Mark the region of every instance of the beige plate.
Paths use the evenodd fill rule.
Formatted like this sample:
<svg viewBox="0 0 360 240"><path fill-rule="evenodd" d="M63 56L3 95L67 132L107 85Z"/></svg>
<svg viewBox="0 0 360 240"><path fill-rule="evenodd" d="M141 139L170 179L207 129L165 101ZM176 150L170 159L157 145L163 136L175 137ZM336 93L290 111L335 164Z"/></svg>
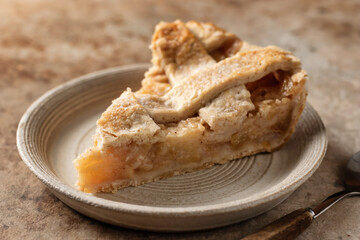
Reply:
<svg viewBox="0 0 360 240"><path fill-rule="evenodd" d="M113 224L132 228L161 231L183 231L213 228L237 222L260 214L272 208L284 200L313 174L321 162L326 150L327 142L324 127L320 118L313 108L308 104L290 141L278 151L271 154L261 154L237 160L208 169L136 187L131 187L121 190L114 194L88 194L78 191L74 186L77 176L72 162L76 156L91 145L96 121L112 100L117 97L128 87L138 89L144 72L149 65L142 64L111 69L87 75L71 81L48 92L31 105L20 121L17 134L18 149L23 160L36 175L59 199L72 208L90 217Z"/></svg>

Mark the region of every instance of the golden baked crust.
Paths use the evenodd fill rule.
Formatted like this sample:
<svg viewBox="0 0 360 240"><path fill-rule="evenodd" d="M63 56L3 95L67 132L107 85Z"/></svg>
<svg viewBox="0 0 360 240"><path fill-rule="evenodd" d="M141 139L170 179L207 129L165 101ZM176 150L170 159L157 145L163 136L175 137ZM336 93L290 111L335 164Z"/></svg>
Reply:
<svg viewBox="0 0 360 240"><path fill-rule="evenodd" d="M79 174L78 187L85 192L114 191L125 186L135 186L163 178L225 163L231 160L252 154L277 149L289 139L295 128L296 124L305 105L306 93L304 86L308 76L301 68L300 61L291 53L274 46L262 48L243 41L234 35L210 23L202 23L191 21L185 24L179 20L171 23L160 22L156 27L151 46L153 66L146 72L140 90L133 92L129 89L113 102L98 121L93 147L77 158L75 164Z"/></svg>

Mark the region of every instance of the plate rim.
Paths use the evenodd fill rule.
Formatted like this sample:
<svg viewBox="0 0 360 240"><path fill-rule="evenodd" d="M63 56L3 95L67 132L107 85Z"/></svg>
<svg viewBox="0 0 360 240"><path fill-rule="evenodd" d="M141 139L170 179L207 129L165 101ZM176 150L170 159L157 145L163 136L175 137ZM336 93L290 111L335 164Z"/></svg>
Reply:
<svg viewBox="0 0 360 240"><path fill-rule="evenodd" d="M134 204L115 202L107 199L99 198L93 195L82 192L64 183L59 179L48 175L42 171L38 165L34 164L31 155L25 150L26 139L24 133L24 126L33 112L39 108L44 101L55 95L75 86L83 84L89 81L113 74L134 70L145 70L151 65L147 63L134 64L115 67L93 72L73 79L61 84L45 93L32 103L27 109L19 122L16 135L17 146L20 156L29 169L49 188L66 197L76 201L100 208L126 213L141 215L155 215L160 217L173 216L180 216L184 217L189 216L207 216L226 213L236 211L240 211L247 208L253 208L277 198L291 193L306 181L317 169L320 165L325 155L327 149L328 141L324 124L316 110L307 102L306 107L312 111L319 124L321 136L321 150L314 161L292 181L285 184L280 189L273 187L283 183L286 179L260 194L251 196L251 202L248 201L249 197L229 202L203 206L171 207L145 206Z"/></svg>

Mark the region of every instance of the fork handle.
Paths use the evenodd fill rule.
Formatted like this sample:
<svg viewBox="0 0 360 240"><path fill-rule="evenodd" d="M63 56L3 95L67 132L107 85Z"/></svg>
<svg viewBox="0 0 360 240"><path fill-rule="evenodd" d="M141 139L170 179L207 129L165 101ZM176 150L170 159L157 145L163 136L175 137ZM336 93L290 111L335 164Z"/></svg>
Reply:
<svg viewBox="0 0 360 240"><path fill-rule="evenodd" d="M313 210L308 208L309 209L299 209L286 215L279 219L271 223L263 228L257 232L247 236L242 240L267 240L288 239L286 240L294 239L303 232L306 228L310 226L313 220L314 214Z"/></svg>

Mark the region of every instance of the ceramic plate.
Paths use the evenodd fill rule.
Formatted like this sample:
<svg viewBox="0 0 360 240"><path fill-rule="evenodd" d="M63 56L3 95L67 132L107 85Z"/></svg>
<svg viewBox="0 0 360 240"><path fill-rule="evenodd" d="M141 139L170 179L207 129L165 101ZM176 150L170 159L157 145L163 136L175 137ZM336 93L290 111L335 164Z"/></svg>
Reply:
<svg viewBox="0 0 360 240"><path fill-rule="evenodd" d="M272 208L284 200L313 174L321 162L326 150L327 143L324 127L320 117L308 103L301 117L294 134L288 143L279 150L270 154L261 154L232 161L228 164L216 166L212 168L136 187L125 188L113 194L105 193L92 195L78 191L74 186L77 176L72 160L92 144L92 136L95 131L96 121L112 100L117 97L128 87L137 90L148 64L141 64L106 70L87 75L68 82L48 92L32 104L23 116L19 124L17 135L18 149L23 160L30 169L59 199L72 208L90 217L112 224L133 228L160 231L184 231L206 229L227 225L256 216Z"/></svg>

